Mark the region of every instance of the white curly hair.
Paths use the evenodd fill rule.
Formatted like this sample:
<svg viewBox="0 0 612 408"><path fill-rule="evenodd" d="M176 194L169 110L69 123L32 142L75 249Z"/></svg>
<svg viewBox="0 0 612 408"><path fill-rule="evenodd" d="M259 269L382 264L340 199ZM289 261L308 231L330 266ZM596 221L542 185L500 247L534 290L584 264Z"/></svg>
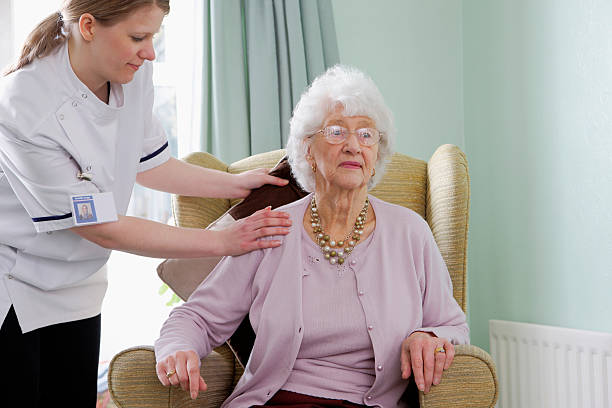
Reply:
<svg viewBox="0 0 612 408"><path fill-rule="evenodd" d="M392 113L385 103L382 95L371 78L361 71L355 68L343 65L335 65L314 80L310 86L302 95L294 110L290 123L290 131L286 149L289 161L294 177L305 191L312 192L315 188L315 178L306 157L310 142L309 137L322 128L325 118L341 106L344 116L367 116L375 122L376 128L382 133L378 148L378 155L375 166L375 175L369 180L368 190L372 189L383 177L386 164L390 161L393 150L395 132Z"/></svg>

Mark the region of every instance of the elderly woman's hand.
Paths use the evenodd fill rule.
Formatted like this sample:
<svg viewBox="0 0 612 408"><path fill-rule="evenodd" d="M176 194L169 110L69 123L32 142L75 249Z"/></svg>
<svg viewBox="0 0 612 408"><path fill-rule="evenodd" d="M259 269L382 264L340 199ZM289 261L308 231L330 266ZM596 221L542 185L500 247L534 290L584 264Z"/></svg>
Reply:
<svg viewBox="0 0 612 408"><path fill-rule="evenodd" d="M196 399L200 391L206 391L207 386L204 380L200 375L199 358L195 351L190 350L188 351L178 351L158 362L156 366L157 377L164 386L176 385L180 385L184 391L189 391L192 399Z"/></svg>
<svg viewBox="0 0 612 408"><path fill-rule="evenodd" d="M239 190L237 198L243 198L249 195L252 189L254 189L266 184L281 186L285 186L288 182L288 180L273 176L268 174L271 169L263 168L243 172L236 175L239 181Z"/></svg>
<svg viewBox="0 0 612 408"><path fill-rule="evenodd" d="M403 379L408 379L413 372L418 389L428 394L432 385L439 385L443 371L449 368L453 360L455 352L454 347L447 339L437 337L433 334L428 332L417 332L413 333L401 343L401 370Z"/></svg>

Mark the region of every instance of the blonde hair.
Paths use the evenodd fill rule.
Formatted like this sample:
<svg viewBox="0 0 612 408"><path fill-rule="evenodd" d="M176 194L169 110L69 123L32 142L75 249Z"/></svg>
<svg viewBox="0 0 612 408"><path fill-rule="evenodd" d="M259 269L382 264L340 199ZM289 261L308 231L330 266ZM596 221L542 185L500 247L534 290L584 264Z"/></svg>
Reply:
<svg viewBox="0 0 612 408"><path fill-rule="evenodd" d="M39 23L28 36L22 48L21 53L17 60L4 74L7 75L28 65L36 58L41 58L50 54L68 39L69 32L66 28L70 25L78 23L81 16L86 13L93 15L95 19L103 25L110 26L119 22L135 10L143 6L154 5L158 7L167 15L170 11L169 0L64 0L61 10L52 14Z"/></svg>
<svg viewBox="0 0 612 408"><path fill-rule="evenodd" d="M342 65L337 65L330 68L324 73L315 79L307 90L302 95L294 110L290 123L290 129L288 141L286 146L288 158L294 177L305 191L312 192L315 188L315 177L306 158L311 136L320 129L326 117L337 108L341 107L345 116L367 116L375 122L377 129L381 131L381 136L375 168L375 175L368 181L368 190L372 189L383 177L386 165L390 161L393 151L395 132L392 113L385 103L381 93L371 78L361 71L353 67Z"/></svg>

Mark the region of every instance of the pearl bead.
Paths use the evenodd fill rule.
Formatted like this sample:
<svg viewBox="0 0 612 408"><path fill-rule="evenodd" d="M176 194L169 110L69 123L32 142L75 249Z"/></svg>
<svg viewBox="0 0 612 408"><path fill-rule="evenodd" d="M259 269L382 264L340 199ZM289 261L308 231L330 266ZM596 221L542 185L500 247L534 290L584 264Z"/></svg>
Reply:
<svg viewBox="0 0 612 408"><path fill-rule="evenodd" d="M327 253L323 256L327 259L330 259L330 255L331 254Z"/></svg>
<svg viewBox="0 0 612 408"><path fill-rule="evenodd" d="M330 246L334 247L335 245L336 247L336 242L333 240L330 241Z"/></svg>
<svg viewBox="0 0 612 408"><path fill-rule="evenodd" d="M337 255L340 257L343 257L344 255L344 251L340 250L341 251L337 251Z"/></svg>
<svg viewBox="0 0 612 408"><path fill-rule="evenodd" d="M359 230L358 233L358 234L362 235L360 234L363 234L363 230Z"/></svg>
<svg viewBox="0 0 612 408"><path fill-rule="evenodd" d="M332 265L336 264L336 259L334 258L332 258L329 260Z"/></svg>
<svg viewBox="0 0 612 408"><path fill-rule="evenodd" d="M314 229L317 225L317 224L313 222L312 224L311 222L311 225Z"/></svg>
<svg viewBox="0 0 612 408"><path fill-rule="evenodd" d="M337 252L335 251L331 251L330 255L333 257L335 257L337 254Z"/></svg>
<svg viewBox="0 0 612 408"><path fill-rule="evenodd" d="M324 236L324 234L320 233L317 235L319 239L322 239Z"/></svg>
<svg viewBox="0 0 612 408"><path fill-rule="evenodd" d="M344 246L344 241L339 241L338 244L340 246Z"/></svg>
<svg viewBox="0 0 612 408"><path fill-rule="evenodd" d="M342 258L338 258L338 264L342 265L344 263L344 259Z"/></svg>
<svg viewBox="0 0 612 408"><path fill-rule="evenodd" d="M330 246L326 245L323 249L325 252L329 252L331 250Z"/></svg>
<svg viewBox="0 0 612 408"><path fill-rule="evenodd" d="M348 243L350 247L352 247L356 244L355 243L352 239L351 241L348 242L350 243Z"/></svg>

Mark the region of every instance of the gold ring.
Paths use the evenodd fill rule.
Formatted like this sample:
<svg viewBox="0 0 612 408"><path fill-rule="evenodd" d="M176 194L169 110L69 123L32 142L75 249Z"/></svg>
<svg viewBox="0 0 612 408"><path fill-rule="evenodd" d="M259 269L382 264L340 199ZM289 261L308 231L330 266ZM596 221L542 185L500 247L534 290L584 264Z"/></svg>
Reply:
<svg viewBox="0 0 612 408"><path fill-rule="evenodd" d="M445 347L439 347L435 349L434 352L437 353L444 353L447 351L443 348Z"/></svg>
<svg viewBox="0 0 612 408"><path fill-rule="evenodd" d="M177 372L174 370L172 370L166 373L167 378L169 378Z"/></svg>

